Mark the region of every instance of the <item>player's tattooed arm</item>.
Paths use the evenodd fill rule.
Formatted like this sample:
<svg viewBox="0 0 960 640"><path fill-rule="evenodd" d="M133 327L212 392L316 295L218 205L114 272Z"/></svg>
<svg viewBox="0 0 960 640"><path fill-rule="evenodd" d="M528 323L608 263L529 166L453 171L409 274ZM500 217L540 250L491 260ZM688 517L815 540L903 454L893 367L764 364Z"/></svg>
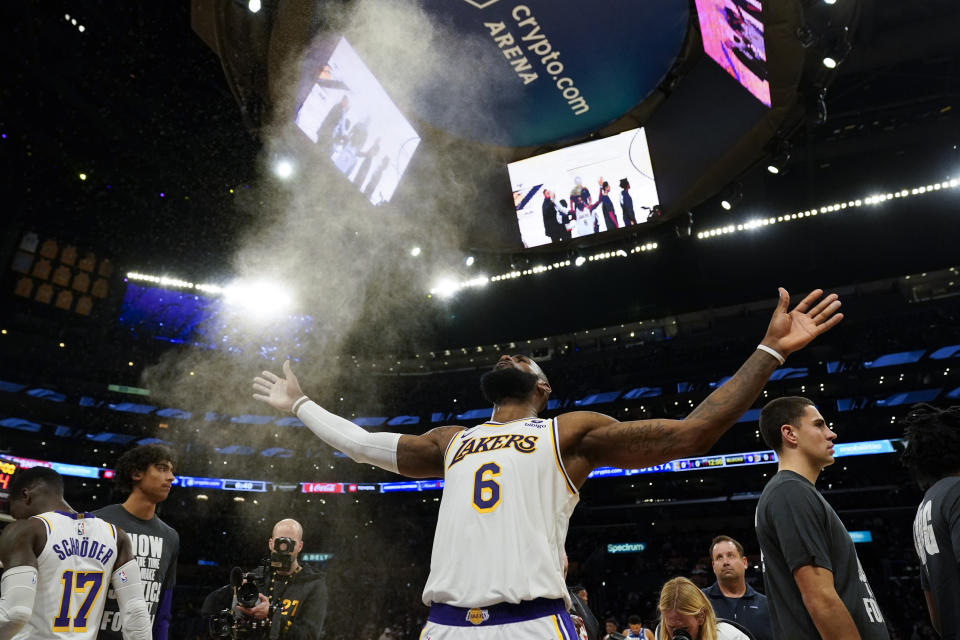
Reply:
<svg viewBox="0 0 960 640"><path fill-rule="evenodd" d="M645 467L663 463L678 458L705 454L725 431L730 428L755 401L777 364L776 360L767 354L758 351L753 353L730 380L712 393L683 420L668 420L660 419L613 423L599 429L592 430L585 435L584 447L597 466L613 465L628 468Z"/></svg>
<svg viewBox="0 0 960 640"><path fill-rule="evenodd" d="M464 427L456 426L445 426L436 428L420 436L402 435L398 443L397 452L397 462L399 471L402 475L415 478L421 478L444 477L444 455L451 440Z"/></svg>
<svg viewBox="0 0 960 640"><path fill-rule="evenodd" d="M712 393L683 420L645 420L621 423L605 415L579 412L561 416L561 445L568 470L579 478L598 466L616 466L626 468L637 468L655 465L679 458L706 453L713 445L754 403L779 362L773 355L759 350L754 352L733 376L723 385ZM762 344L785 357L798 350L840 322L843 316L837 312L841 304L834 293L821 299L823 292L816 289L788 313L789 295L780 288L780 297Z"/></svg>

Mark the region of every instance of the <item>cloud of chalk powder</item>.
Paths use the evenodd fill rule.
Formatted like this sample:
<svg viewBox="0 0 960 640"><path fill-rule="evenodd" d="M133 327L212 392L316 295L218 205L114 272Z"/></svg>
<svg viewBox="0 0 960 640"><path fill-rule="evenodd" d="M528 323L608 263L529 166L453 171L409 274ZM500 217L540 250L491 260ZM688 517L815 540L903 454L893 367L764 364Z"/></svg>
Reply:
<svg viewBox="0 0 960 640"><path fill-rule="evenodd" d="M440 84L452 99L426 107L438 109L472 107L458 116L473 119L488 129L498 126L488 115L494 103L510 93L482 87L472 78L477 62L489 55L489 41L462 36L412 2L401 0L359 0L347 9L336 3L321 3L319 24L342 26L342 32L420 134L421 144L390 205L372 207L319 152L304 152L303 133L294 126L291 108L301 75L300 63L309 46L285 68L273 120L260 131L264 146L252 207L256 223L247 232L231 264L238 280L274 282L288 290L294 303L292 313L312 317L308 332L299 324L239 314L229 343L233 350L188 348L170 352L146 371L144 383L158 399L175 406L230 415L273 412L250 399L250 378L264 368L277 371L287 355L299 359L294 365L308 393L322 399L337 399L336 380L353 370L344 342L360 328L376 337L360 345L365 352L380 353L398 343L429 342L428 314L417 310L428 303L426 291L439 275L460 275L466 231L479 213L470 206L478 197L478 177L491 166L502 167L503 159L496 150L483 151L446 136L415 117L424 97ZM271 172L271 164L293 152L294 176L280 181ZM412 246L422 247L421 257L414 259L408 254ZM286 332L288 326L300 327L294 338Z"/></svg>

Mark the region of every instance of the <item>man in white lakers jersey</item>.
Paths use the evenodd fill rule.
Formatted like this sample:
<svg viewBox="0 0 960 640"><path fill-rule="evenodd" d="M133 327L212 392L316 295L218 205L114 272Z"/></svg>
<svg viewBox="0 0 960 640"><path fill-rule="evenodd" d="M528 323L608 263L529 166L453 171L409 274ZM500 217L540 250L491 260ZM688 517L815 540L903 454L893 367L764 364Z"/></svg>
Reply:
<svg viewBox="0 0 960 640"><path fill-rule="evenodd" d="M121 604L126 640L149 640L151 636L149 617L144 600L139 568L133 557L129 539L123 531L89 513L77 513L64 501L62 477L55 471L45 467L35 467L17 473L13 479L10 495L11 514L18 520L7 526L0 535L0 562L5 568L0 585L0 640L55 639L92 640L98 633L107 590L112 585Z"/></svg>
<svg viewBox="0 0 960 640"><path fill-rule="evenodd" d="M772 372L788 356L840 322L838 296L815 290L788 313L789 295L780 288L780 299L762 342L742 367L683 420L645 420L622 423L605 415L577 410L549 419L539 419L552 389L540 366L524 355L504 356L480 380L485 397L494 404L492 420L475 427L445 426L419 436L368 432L328 412L304 396L288 362L283 364L284 379L267 371L253 381L254 397L280 410L292 410L319 438L356 460L411 477L443 477L444 485L429 574L422 600L431 607L422 639L443 640L450 638L532 640L574 640L576 633L568 615L569 597L563 578L564 543L569 517L578 500L578 490L593 469L603 466L641 468L704 453L753 404Z"/></svg>

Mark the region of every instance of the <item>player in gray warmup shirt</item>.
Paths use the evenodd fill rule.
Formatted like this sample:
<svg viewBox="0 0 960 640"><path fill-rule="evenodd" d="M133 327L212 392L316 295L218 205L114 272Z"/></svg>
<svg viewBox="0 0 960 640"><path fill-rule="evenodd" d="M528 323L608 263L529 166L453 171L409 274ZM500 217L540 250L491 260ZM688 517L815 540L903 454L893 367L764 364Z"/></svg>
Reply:
<svg viewBox="0 0 960 640"><path fill-rule="evenodd" d="M927 405L917 405L904 420L906 426L904 435L907 445L902 457L903 462L925 492L914 521L914 544L921 563L921 582L933 626L944 640L960 640L960 508L960 405L943 410Z"/></svg>
<svg viewBox="0 0 960 640"><path fill-rule="evenodd" d="M167 640L171 611L172 594L176 576L176 566L179 549L179 537L176 531L156 516L156 505L166 499L173 481L174 455L167 447L155 444L138 446L124 454L116 461L115 480L120 490L129 492L128 498L121 504L110 505L94 512L96 516L125 530L133 544L133 553L140 567L141 579L144 585L144 595L152 621L154 640ZM117 603L112 588L108 594L98 640L122 640L122 626Z"/></svg>
<svg viewBox="0 0 960 640"><path fill-rule="evenodd" d="M779 471L765 487L758 504L756 515L757 537L761 548L774 638L796 639L861 638L867 640L889 640L889 634L882 614L857 556L851 537L836 513L816 489L815 483L822 469L834 463L833 441L837 438L811 400L799 397L783 397L770 402L761 411L760 430L766 444L779 455Z"/></svg>

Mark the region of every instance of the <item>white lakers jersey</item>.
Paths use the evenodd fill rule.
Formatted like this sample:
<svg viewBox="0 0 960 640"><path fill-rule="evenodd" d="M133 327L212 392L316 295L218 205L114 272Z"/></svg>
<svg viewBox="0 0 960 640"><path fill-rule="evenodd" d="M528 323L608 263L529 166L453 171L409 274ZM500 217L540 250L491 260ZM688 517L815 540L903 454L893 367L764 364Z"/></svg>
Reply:
<svg viewBox="0 0 960 640"><path fill-rule="evenodd" d="M564 545L570 516L579 499L578 492L563 468L555 419L527 419L505 423L489 422L460 432L451 440L444 457L444 485L433 547L430 573L423 595L424 604L439 603L462 607L481 607L503 602L516 603L537 598L564 599L569 608L570 602L563 574Z"/></svg>
<svg viewBox="0 0 960 640"><path fill-rule="evenodd" d="M594 232L596 217L594 213L588 209L578 209L576 211L576 216L575 237L582 237L593 234Z"/></svg>
<svg viewBox="0 0 960 640"><path fill-rule="evenodd" d="M112 525L88 513L76 514L64 511L55 511L33 516L44 523L47 535L46 543L38 559L38 576L36 596L31 619L13 640L40 639L92 640L97 636L106 597L117 556L117 529Z"/></svg>

